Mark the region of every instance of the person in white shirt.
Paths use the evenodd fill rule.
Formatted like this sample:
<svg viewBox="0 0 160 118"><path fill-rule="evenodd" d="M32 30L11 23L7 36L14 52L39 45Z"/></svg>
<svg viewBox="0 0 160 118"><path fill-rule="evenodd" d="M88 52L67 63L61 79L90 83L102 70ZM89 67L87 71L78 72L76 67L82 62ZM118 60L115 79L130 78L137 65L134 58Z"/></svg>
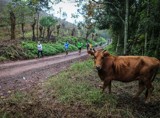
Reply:
<svg viewBox="0 0 160 118"><path fill-rule="evenodd" d="M38 59L40 57L40 53L42 58L43 57L42 44L41 45L40 41L38 41L37 50L38 48Z"/></svg>

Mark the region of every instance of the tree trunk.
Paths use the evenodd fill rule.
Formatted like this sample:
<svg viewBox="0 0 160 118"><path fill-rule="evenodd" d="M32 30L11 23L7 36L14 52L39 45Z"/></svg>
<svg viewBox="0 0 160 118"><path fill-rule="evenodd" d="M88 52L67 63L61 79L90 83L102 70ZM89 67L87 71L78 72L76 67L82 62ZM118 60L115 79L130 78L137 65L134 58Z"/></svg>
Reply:
<svg viewBox="0 0 160 118"><path fill-rule="evenodd" d="M160 57L160 32L159 35L158 40L156 44L156 48L155 52L154 52L156 57Z"/></svg>
<svg viewBox="0 0 160 118"><path fill-rule="evenodd" d="M42 36L44 39L45 35L45 27L43 30L43 36Z"/></svg>
<svg viewBox="0 0 160 118"><path fill-rule="evenodd" d="M37 10L37 41L39 37L39 12Z"/></svg>
<svg viewBox="0 0 160 118"><path fill-rule="evenodd" d="M147 52L147 48L148 36L148 24L146 24L147 26L146 25L145 37L144 50L144 54L145 56ZM149 17L150 5L150 0L148 0L147 3L147 19Z"/></svg>
<svg viewBox="0 0 160 118"><path fill-rule="evenodd" d="M145 34L145 38L144 49L144 55L146 55L147 51L147 44L148 34L146 30Z"/></svg>
<svg viewBox="0 0 160 118"><path fill-rule="evenodd" d="M152 33L149 41L149 46L148 46L150 51L151 49L152 51L152 49L154 46L154 39L155 41L154 33L154 29L152 29Z"/></svg>
<svg viewBox="0 0 160 118"><path fill-rule="evenodd" d="M10 12L10 16L11 28L11 40L14 39L15 39L15 29L16 23L16 19L15 15L13 11Z"/></svg>
<svg viewBox="0 0 160 118"><path fill-rule="evenodd" d="M75 34L75 28L73 28L71 32L71 36L74 36Z"/></svg>
<svg viewBox="0 0 160 118"><path fill-rule="evenodd" d="M21 24L22 36L23 40L24 38L24 34L25 32L24 27L25 23L23 23Z"/></svg>
<svg viewBox="0 0 160 118"><path fill-rule="evenodd" d="M57 32L57 36L59 36L60 30L60 26L61 28L60 23L59 26L58 24L56 28Z"/></svg>
<svg viewBox="0 0 160 118"><path fill-rule="evenodd" d="M41 26L39 26L39 30L40 32L39 37L41 38L42 37L43 27Z"/></svg>
<svg viewBox="0 0 160 118"><path fill-rule="evenodd" d="M47 39L50 40L50 27L48 27L47 30Z"/></svg>
<svg viewBox="0 0 160 118"><path fill-rule="evenodd" d="M156 44L158 44L156 46L156 50L154 52L155 57L160 57L160 47L159 49L160 45L160 38L158 36L158 40Z"/></svg>
<svg viewBox="0 0 160 118"><path fill-rule="evenodd" d="M128 32L128 23L129 9L129 0L126 0L126 9L125 18L124 31L124 55L126 55L127 50L127 46Z"/></svg>
<svg viewBox="0 0 160 118"><path fill-rule="evenodd" d="M118 39L116 49L116 53L118 53L119 46L120 44L120 36L118 34Z"/></svg>
<svg viewBox="0 0 160 118"><path fill-rule="evenodd" d="M89 31L87 30L85 39L87 40L89 35Z"/></svg>
<svg viewBox="0 0 160 118"><path fill-rule="evenodd" d="M34 17L34 21L32 25L31 24L32 28L32 36L33 34L32 39L34 42L36 39L35 35L35 31L36 19Z"/></svg>
<svg viewBox="0 0 160 118"><path fill-rule="evenodd" d="M92 40L94 40L94 33L92 33L91 38L92 36Z"/></svg>

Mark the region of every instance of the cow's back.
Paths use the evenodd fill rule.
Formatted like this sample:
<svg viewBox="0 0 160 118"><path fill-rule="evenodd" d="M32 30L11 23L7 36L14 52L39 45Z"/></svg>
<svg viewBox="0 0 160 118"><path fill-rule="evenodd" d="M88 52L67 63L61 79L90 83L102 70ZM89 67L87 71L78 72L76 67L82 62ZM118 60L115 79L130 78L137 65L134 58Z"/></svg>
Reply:
<svg viewBox="0 0 160 118"><path fill-rule="evenodd" d="M141 59L143 63L143 66L140 72L142 73L140 74L145 74L146 75L152 73L153 71L157 71L160 65L160 64L159 60L153 57L142 56Z"/></svg>
<svg viewBox="0 0 160 118"><path fill-rule="evenodd" d="M156 68L158 68L159 64L159 60L155 58L144 56L119 56L115 57L113 61L113 65L112 67L114 72L113 72L114 74L108 76L110 76L115 80L117 80L127 82L132 81L146 75L151 71Z"/></svg>

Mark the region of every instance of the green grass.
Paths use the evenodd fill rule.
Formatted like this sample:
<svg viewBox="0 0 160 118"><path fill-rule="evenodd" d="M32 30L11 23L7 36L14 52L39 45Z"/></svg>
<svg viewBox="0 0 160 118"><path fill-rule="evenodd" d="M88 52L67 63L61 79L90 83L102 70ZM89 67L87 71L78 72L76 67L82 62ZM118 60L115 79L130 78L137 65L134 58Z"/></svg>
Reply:
<svg viewBox="0 0 160 118"><path fill-rule="evenodd" d="M147 118L147 115L143 114L142 115L140 111L135 111L135 108L137 105L145 108L146 110L148 106L143 105L143 100L136 103L133 99L132 96L136 89L137 92L137 83L128 83L128 84L120 82L113 82L112 84L112 88L114 92L113 94L101 93L101 89L97 87L100 82L100 80L93 68L93 62L94 61L90 60L89 61L78 63L73 64L70 68L63 72L58 74L58 75L51 77L48 82L47 80L46 86L48 90L48 91L53 90L55 91L49 92L52 97L54 96L59 102L64 103L70 105L71 103L74 107L74 104L81 104L85 106L89 106L87 107L90 113L94 114L95 117L115 117L130 118L134 118L138 116L142 118ZM155 103L157 98L159 98L159 89L158 84L160 84L156 82L154 83L156 96L154 96ZM151 112L148 114L152 114L152 110ZM122 107L117 107L117 106L121 106ZM128 101L129 103L125 102ZM156 105L155 108L157 107Z"/></svg>
<svg viewBox="0 0 160 118"><path fill-rule="evenodd" d="M48 82L47 80L46 86L48 90L48 91L53 90L54 90L54 92L49 94L53 97L54 96L56 96L56 98L59 102L67 104L81 104L89 106L89 108L88 110L93 113L96 114L97 117L104 117L108 114L112 112L116 112L116 114L120 114L116 108L117 102L117 97L114 95L110 95L102 93L101 89L94 86L94 84L98 84L100 81L99 77L97 75L93 69L93 64L92 60L90 60L85 62L73 64L70 68L63 72L57 75L50 78ZM93 84L92 82L93 80Z"/></svg>
<svg viewBox="0 0 160 118"><path fill-rule="evenodd" d="M24 117L29 115L29 117L40 116L46 117L45 114L50 114L55 113L52 111L56 111L60 116L67 112L67 117L74 117L78 116L76 108L82 115L82 117L93 117L102 118L109 117L136 118L137 116L140 118L148 118L148 114L150 116L158 115L159 111L155 112L155 109L159 108L159 104L158 101L160 96L158 94L160 90L159 87L159 81L155 79L154 86L155 87L154 94L155 94L152 99L153 100L153 104L146 105L140 100L134 101L131 96L136 87L131 85L137 83L131 83L126 84L118 82L119 83L113 82L112 85L113 94L107 94L107 92L101 94L101 89L97 86L100 84L100 80L97 74L93 68L93 60L89 60L84 62L78 62L74 64L66 70L52 77L51 77L40 86L31 89L30 91L16 92L11 95L10 98L0 101L0 108L1 106L0 113L0 117L8 118L10 116L16 116L13 118L20 117ZM153 110L149 111L151 105ZM143 110L137 110L137 107ZM83 112L81 111L83 108ZM156 103L157 100L157 105ZM147 114L146 112L147 109Z"/></svg>

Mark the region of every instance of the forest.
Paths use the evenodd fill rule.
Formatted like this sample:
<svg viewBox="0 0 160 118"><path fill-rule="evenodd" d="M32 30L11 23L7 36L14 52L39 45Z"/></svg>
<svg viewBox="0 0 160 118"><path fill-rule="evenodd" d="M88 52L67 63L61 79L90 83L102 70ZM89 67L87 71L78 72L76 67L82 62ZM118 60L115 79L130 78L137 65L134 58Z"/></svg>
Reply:
<svg viewBox="0 0 160 118"><path fill-rule="evenodd" d="M13 0L12 2L8 2L4 7L1 3L3 9L0 13L0 39L1 45L0 54L0 60L3 61L10 60L25 59L36 58L37 54L36 46L38 41L42 41L44 44L44 52L46 56L53 55L63 52L64 52L64 42L68 40L71 45L70 46L70 51L77 50L76 42L80 40L83 44L83 48L87 47L86 46L86 42L87 40L95 46L95 45L104 44L106 41L106 37L101 36L106 32L104 31L100 31L97 29L90 29L84 28L88 25L86 24L76 25L66 21L67 13L63 12L62 14L61 10L59 13L62 18L57 18L52 15L54 14L50 14L46 13L52 8L48 5L50 4L56 4L59 2L57 1L53 1L56 3L52 3L52 1L45 1L21 0ZM75 17L74 14L73 17Z"/></svg>
<svg viewBox="0 0 160 118"><path fill-rule="evenodd" d="M11 40L15 40L19 39L36 41L41 40L48 42L49 41L60 41L59 38L70 36L79 37L85 40L91 39L91 41L95 40L100 37L104 34L108 34L103 39L110 37L112 40L112 46L110 46L111 50L117 54L130 55L146 55L150 56L159 57L160 56L159 25L159 18L160 4L160 0L143 0L139 1L133 0L127 0L123 1L117 0L110 1L104 0L102 1L90 0L86 3L84 0L80 0L76 1L78 8L79 6L78 12L72 15L75 20L81 14L84 18L84 22L80 22L76 25L69 23L65 20L67 16L67 12L61 12L61 8L59 13L62 18L61 20L51 16L54 14L49 15L45 12L52 8L50 4L56 4L61 1L55 0L44 1L42 0L13 0L4 7L0 14L0 38L2 42L4 39ZM1 55L1 60L7 56L2 57ZM0 52L3 53L3 51Z"/></svg>
<svg viewBox="0 0 160 118"><path fill-rule="evenodd" d="M94 11L92 10L88 13L94 18L97 25L100 29L109 29L113 39L113 49L119 54L123 54L142 55L146 55L159 57L160 55L160 41L159 37L160 33L159 31L160 21L159 17L160 5L160 1L158 0L127 0L123 1L117 0L113 0L112 2L108 0L105 0L101 2L97 2L94 0L92 0L88 6L89 10L93 6ZM96 5L96 11L94 8Z"/></svg>

